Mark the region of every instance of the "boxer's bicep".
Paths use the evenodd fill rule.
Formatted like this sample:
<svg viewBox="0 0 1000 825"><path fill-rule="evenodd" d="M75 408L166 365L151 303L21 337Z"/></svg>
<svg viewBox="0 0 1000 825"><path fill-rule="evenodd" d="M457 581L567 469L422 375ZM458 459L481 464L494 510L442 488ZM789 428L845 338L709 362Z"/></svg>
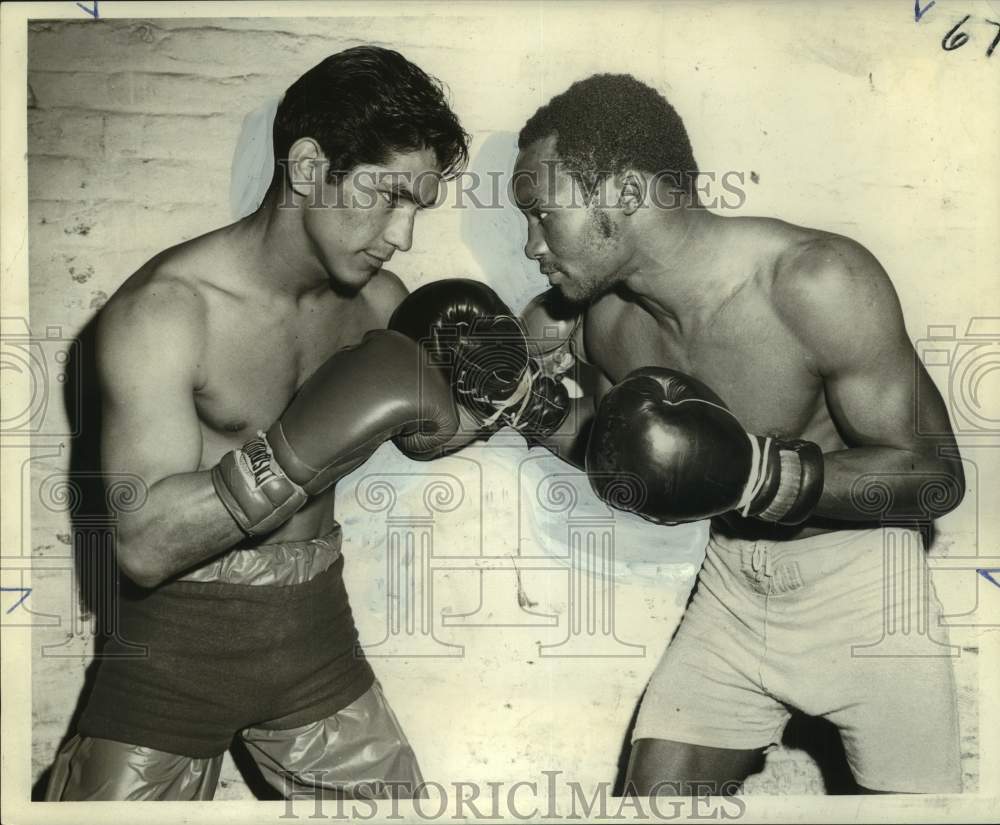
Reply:
<svg viewBox="0 0 1000 825"><path fill-rule="evenodd" d="M913 346L908 339L899 302L889 278L877 260L857 244L845 240L824 243L810 253L782 280L778 302L785 321L805 347L810 367L821 377L827 406L840 433L848 446L879 446L918 451L926 446L917 436L915 412L917 399L928 390L934 396L927 401L937 414L944 413L940 398L929 384L919 385Z"/></svg>
<svg viewBox="0 0 1000 825"><path fill-rule="evenodd" d="M885 344L876 357L863 361L848 361L830 370L824 385L828 407L848 446L886 446L934 456L942 446L954 446L947 411L940 395L904 334L903 340Z"/></svg>
<svg viewBox="0 0 1000 825"><path fill-rule="evenodd" d="M197 364L196 344L191 339L192 319L184 315L185 306L158 299L145 302L131 298L101 314L97 336L97 365L102 401L101 449L103 466L108 471L136 474L148 488L170 475L198 471L202 450L202 435L194 399L194 386Z"/></svg>
<svg viewBox="0 0 1000 825"><path fill-rule="evenodd" d="M906 371L912 372L912 363L901 351L894 354L882 352L879 357L866 362L847 362L830 370L825 377L824 386L827 405L842 437L849 446L882 446L909 450L916 447L913 407L914 392L911 377Z"/></svg>

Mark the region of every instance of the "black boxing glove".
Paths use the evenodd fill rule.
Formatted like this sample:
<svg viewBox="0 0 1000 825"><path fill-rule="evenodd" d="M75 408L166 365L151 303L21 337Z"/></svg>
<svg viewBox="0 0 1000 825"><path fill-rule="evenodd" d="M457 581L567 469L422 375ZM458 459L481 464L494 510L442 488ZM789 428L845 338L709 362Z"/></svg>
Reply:
<svg viewBox="0 0 1000 825"><path fill-rule="evenodd" d="M823 488L823 456L817 444L799 440L784 441L748 434L718 396L698 380L667 368L643 368L630 374L604 397L596 414L588 443L586 466L591 485L600 498L614 507L635 512L657 523L680 523L700 520L732 511L783 524L797 524L806 520L817 505Z"/></svg>
<svg viewBox="0 0 1000 825"><path fill-rule="evenodd" d="M560 382L542 374L537 361L531 357L522 325L496 293L486 285L470 279L443 279L420 287L402 301L389 321L389 328L405 333L425 346L429 363L448 371L457 401L475 417L485 431L494 430L504 425L513 426L531 441L556 431L568 413L570 398Z"/></svg>
<svg viewBox="0 0 1000 825"><path fill-rule="evenodd" d="M305 381L279 419L267 430L224 456L211 472L217 495L245 533L252 536L271 532L291 517L313 495L318 494L367 460L379 445L390 438L411 457L428 458L458 430L459 422L449 384L440 373L423 374L420 369L421 355L416 343L396 332L370 331L358 345L338 351Z"/></svg>

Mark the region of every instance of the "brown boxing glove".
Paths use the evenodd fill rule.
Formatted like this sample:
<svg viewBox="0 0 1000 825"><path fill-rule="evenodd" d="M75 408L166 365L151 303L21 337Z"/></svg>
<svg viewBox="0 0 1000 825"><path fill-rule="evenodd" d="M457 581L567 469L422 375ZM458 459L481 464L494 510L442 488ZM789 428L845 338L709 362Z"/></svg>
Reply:
<svg viewBox="0 0 1000 825"><path fill-rule="evenodd" d="M459 422L448 380L439 371L424 369L418 345L402 334L383 330L369 332L358 345L338 351L305 381L279 419L267 430L224 456L211 472L217 494L244 532L252 536L270 532L291 517L311 495L318 494L364 462L386 440L393 439L408 455L418 458L430 457L457 432Z"/></svg>

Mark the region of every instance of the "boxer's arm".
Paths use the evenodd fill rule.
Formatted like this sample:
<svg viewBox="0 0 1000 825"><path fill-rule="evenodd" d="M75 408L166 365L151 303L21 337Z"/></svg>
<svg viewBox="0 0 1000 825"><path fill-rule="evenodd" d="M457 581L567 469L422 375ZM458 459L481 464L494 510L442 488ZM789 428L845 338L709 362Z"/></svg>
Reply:
<svg viewBox="0 0 1000 825"><path fill-rule="evenodd" d="M846 238L822 242L802 255L776 279L775 303L786 323L806 347L823 384L827 403L846 449L824 454L824 490L815 514L836 519L871 520L873 482L885 486L893 500L887 515L937 517L956 507L964 493L964 474L944 403L918 358L906 333L898 298L885 271L871 253ZM927 431L947 434L933 437L917 433L917 407L921 420L927 424Z"/></svg>
<svg viewBox="0 0 1000 825"><path fill-rule="evenodd" d="M576 309L565 304L556 289L550 289L538 295L529 302L520 314L532 351L537 352L543 373L558 377L568 389L570 396L569 412L559 428L545 439L537 439L534 444L545 448L563 460L581 469L585 469L586 448L592 423L601 398L610 390L612 384L597 367L586 360L583 336L583 325Z"/></svg>
<svg viewBox="0 0 1000 825"><path fill-rule="evenodd" d="M194 402L197 366L203 332L201 300L183 285L156 284L142 287L135 293L115 297L100 314L97 333L97 365L102 401L101 447L103 468L110 473L123 472L137 476L146 489L146 501L138 510L120 514L117 549L119 566L138 584L149 587L235 544L244 537L214 491L210 471L198 471L202 449L202 436Z"/></svg>
<svg viewBox="0 0 1000 825"><path fill-rule="evenodd" d="M590 432L598 404L598 397L591 396L570 399L569 413L558 430L543 439L536 440L532 446L542 446L564 461L581 470L585 470L586 450Z"/></svg>

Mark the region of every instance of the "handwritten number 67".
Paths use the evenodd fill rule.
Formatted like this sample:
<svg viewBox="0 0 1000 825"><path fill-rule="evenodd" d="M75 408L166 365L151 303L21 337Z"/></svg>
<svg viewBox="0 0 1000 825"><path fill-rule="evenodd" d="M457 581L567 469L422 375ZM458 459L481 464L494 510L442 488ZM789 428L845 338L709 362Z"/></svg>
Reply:
<svg viewBox="0 0 1000 825"><path fill-rule="evenodd" d="M952 51L961 47L967 43L969 39L969 35L958 30L969 20L970 16L967 14L946 33L941 43L942 48L946 51ZM998 31L991 43L986 52L986 57L991 57L997 46L1000 45L1000 23L990 20L983 21L997 27Z"/></svg>

